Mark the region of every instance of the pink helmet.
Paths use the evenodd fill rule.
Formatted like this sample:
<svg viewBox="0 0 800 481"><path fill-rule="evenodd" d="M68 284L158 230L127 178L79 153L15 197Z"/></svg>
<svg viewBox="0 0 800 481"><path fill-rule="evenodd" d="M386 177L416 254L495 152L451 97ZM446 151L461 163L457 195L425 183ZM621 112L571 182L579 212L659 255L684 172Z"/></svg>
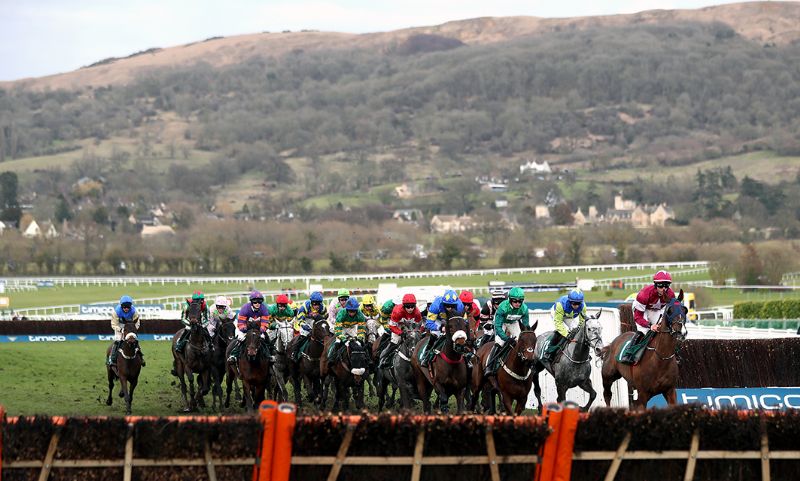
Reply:
<svg viewBox="0 0 800 481"><path fill-rule="evenodd" d="M670 282L671 284L672 280L671 276L667 271L661 270L660 270L654 275L653 280L655 282Z"/></svg>

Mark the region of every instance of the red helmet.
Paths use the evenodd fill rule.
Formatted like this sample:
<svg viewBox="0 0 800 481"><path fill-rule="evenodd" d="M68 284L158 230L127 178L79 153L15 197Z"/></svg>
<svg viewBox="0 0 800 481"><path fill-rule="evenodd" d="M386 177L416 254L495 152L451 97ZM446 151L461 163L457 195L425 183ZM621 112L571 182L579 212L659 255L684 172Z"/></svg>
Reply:
<svg viewBox="0 0 800 481"><path fill-rule="evenodd" d="M289 304L289 300L288 296L284 294L281 294L276 297L276 304Z"/></svg>
<svg viewBox="0 0 800 481"><path fill-rule="evenodd" d="M655 282L670 282L671 284L672 280L671 276L667 271L661 270L660 270L654 275L653 280Z"/></svg>
<svg viewBox="0 0 800 481"><path fill-rule="evenodd" d="M465 304L470 304L474 301L474 297L471 291L467 291L465 290L460 293L459 299Z"/></svg>
<svg viewBox="0 0 800 481"><path fill-rule="evenodd" d="M417 302L415 295L412 293L408 293L403 296L402 301L403 304L416 304Z"/></svg>

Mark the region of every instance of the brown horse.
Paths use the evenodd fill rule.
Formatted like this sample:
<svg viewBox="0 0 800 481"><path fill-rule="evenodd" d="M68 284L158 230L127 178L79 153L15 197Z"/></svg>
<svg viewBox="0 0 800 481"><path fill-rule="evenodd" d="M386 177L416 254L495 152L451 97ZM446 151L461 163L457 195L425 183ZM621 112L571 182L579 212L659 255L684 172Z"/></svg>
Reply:
<svg viewBox="0 0 800 481"><path fill-rule="evenodd" d="M213 368L212 349L206 328L201 324L202 307L199 302L193 302L188 305L186 315L189 321L189 326L185 328L190 332L188 341L181 355L176 349L176 344L184 329L179 330L172 338L172 352L175 363L175 374L180 382L181 393L185 404L185 412L193 412L199 407L205 407L204 396L208 394L212 386L211 379ZM188 399L184 375L188 378L189 386L189 396ZM198 388L196 392L194 386L194 377L197 373Z"/></svg>
<svg viewBox="0 0 800 481"><path fill-rule="evenodd" d="M356 338L349 338L345 342L345 346L337 361L329 366L328 359L331 344L336 341L334 337L326 338L323 351L320 361L320 374L324 384L320 407L324 409L327 402L327 391L332 379L335 383L336 391L332 411L338 411L341 404L345 410L349 409L350 392L352 388L356 408L360 410L364 407L364 382L368 371L369 355L366 346Z"/></svg>
<svg viewBox="0 0 800 481"><path fill-rule="evenodd" d="M135 324L131 323L125 323L122 331L123 341L119 349L115 366L107 366L107 372L109 389L109 393L106 402L107 405L112 405L112 393L115 379L120 379L120 389L119 396L124 398L126 403L126 414L131 415L131 405L134 391L138 383L138 379L142 365L142 356L139 348ZM106 355L109 356L113 346L107 349Z"/></svg>
<svg viewBox="0 0 800 481"><path fill-rule="evenodd" d="M332 336L327 319L321 318L314 322L309 339L304 351L299 354L297 362L290 361L290 367L292 382L294 389L295 404L302 406L301 378L305 385L309 402L316 403L321 403L322 389L320 371L320 363L326 339ZM296 349L300 336L293 338L286 350L292 352Z"/></svg>
<svg viewBox="0 0 800 481"><path fill-rule="evenodd" d="M417 343L412 360L412 365L415 375L418 393L423 402L424 411L429 414L431 410L430 396L433 389L437 392L439 403L439 410L444 413L449 412L448 401L452 394L456 397L458 414L464 411L464 399L467 382L467 367L463 354L471 343L465 318L456 316L447 320L442 327L445 338L444 348L430 362L429 368L425 368L420 365L420 352L428 344L428 338L424 337Z"/></svg>
<svg viewBox="0 0 800 481"><path fill-rule="evenodd" d="M682 303L684 293L681 289L679 296L668 301L659 321L656 325L656 333L649 343L639 362L634 365L623 364L617 361L622 348L633 336L634 332L626 332L620 335L608 346L602 349L603 364L602 371L604 390L604 398L607 406L610 406L612 396L611 387L617 379L623 376L630 386L637 390L638 394L634 407L645 410L648 400L661 393L670 405L676 404L676 386L679 374L676 355L686 335L684 330L687 309Z"/></svg>
<svg viewBox="0 0 800 481"><path fill-rule="evenodd" d="M228 363L228 374L226 384L226 394L225 407L229 406L230 396L233 381L237 377L241 379L244 393L241 405L249 412L257 408L265 398L266 389L269 384L271 369L271 363L265 343L270 342L266 339L262 339L261 324L259 320L247 321L247 329L242 347L244 351L240 356L237 364ZM226 354L227 359L234 346L234 342L229 344Z"/></svg>
<svg viewBox="0 0 800 481"><path fill-rule="evenodd" d="M507 413L519 415L524 410L534 377L536 374L532 368L536 360L535 351L537 340L535 332L538 321L531 328L522 330L514 346L508 353L496 375L489 380L492 387L489 391L492 412L494 412L494 396L495 392L500 394L501 401ZM471 385L472 399L470 410L474 411L478 400L478 395L485 385L484 369L494 343L493 341L483 344L480 348L477 355L480 362L472 371L472 381Z"/></svg>

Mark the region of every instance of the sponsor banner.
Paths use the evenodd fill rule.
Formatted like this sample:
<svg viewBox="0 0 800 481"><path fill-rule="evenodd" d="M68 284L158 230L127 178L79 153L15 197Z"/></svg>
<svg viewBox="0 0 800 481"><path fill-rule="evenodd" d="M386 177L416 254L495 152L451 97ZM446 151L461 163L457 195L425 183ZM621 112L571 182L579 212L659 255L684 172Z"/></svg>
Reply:
<svg viewBox="0 0 800 481"><path fill-rule="evenodd" d="M711 388L689 389L677 389L677 404L681 405L688 404L701 404L712 409L742 409L755 410L759 409L768 410L800 409L800 387L769 387L767 388ZM667 403L663 396L659 395L648 402L648 407L665 407Z"/></svg>
<svg viewBox="0 0 800 481"><path fill-rule="evenodd" d="M108 316L110 317L117 304L111 303L105 304L81 304L79 307L79 314L86 314ZM141 316L155 316L162 315L165 310L165 304L144 304L142 305L134 304L134 306Z"/></svg>
<svg viewBox="0 0 800 481"><path fill-rule="evenodd" d="M114 334L87 334L73 335L69 335L0 335L0 343L9 342L18 343L41 342L56 342L79 341L114 341ZM171 341L174 334L138 334L139 341Z"/></svg>
<svg viewBox="0 0 800 481"><path fill-rule="evenodd" d="M43 288L44 287L50 288L55 286L55 283L51 280L41 280L36 283L37 287Z"/></svg>

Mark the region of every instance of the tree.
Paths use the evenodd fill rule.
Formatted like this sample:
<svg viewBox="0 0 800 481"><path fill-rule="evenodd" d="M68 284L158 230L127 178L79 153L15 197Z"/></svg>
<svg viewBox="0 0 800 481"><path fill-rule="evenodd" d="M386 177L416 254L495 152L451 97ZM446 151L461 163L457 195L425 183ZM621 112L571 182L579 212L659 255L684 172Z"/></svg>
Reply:
<svg viewBox="0 0 800 481"><path fill-rule="evenodd" d="M736 275L738 285L757 285L761 283L761 277L763 273L763 264L755 248L752 244L746 244L740 257Z"/></svg>
<svg viewBox="0 0 800 481"><path fill-rule="evenodd" d="M96 224L104 225L108 222L109 218L109 214L107 210L104 206L99 206L93 211L92 215L92 219Z"/></svg>
<svg viewBox="0 0 800 481"><path fill-rule="evenodd" d="M62 222L72 220L73 216L70 208L68 203L62 194L61 196L60 194L58 203L55 210L55 218L58 222Z"/></svg>
<svg viewBox="0 0 800 481"><path fill-rule="evenodd" d="M571 206L567 203L560 203L555 206L553 210L553 220L556 225L572 225L574 221Z"/></svg>
<svg viewBox="0 0 800 481"><path fill-rule="evenodd" d="M583 236L579 233L575 232L570 235L569 240L567 248L567 254L569 261L572 265L577 265L581 264L582 253L584 240Z"/></svg>
<svg viewBox="0 0 800 481"><path fill-rule="evenodd" d="M22 213L18 203L17 193L18 187L18 178L16 173L12 172L3 172L0 176L0 220L13 223L18 225Z"/></svg>

